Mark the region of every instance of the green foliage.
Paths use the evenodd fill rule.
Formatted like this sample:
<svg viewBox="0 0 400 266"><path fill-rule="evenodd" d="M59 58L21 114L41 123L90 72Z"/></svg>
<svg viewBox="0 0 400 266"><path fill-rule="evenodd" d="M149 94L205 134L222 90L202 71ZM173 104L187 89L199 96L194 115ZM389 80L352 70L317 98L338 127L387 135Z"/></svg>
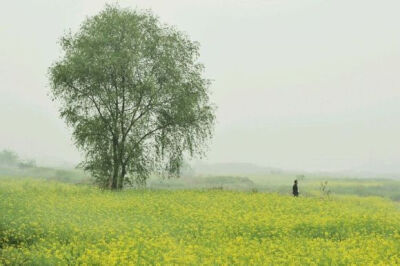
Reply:
<svg viewBox="0 0 400 266"><path fill-rule="evenodd" d="M17 166L19 162L19 158L17 154L15 152L8 150L4 150L0 152L0 167L13 167Z"/></svg>
<svg viewBox="0 0 400 266"><path fill-rule="evenodd" d="M18 163L18 167L22 169L31 168L37 167L36 166L36 161L34 160L23 160L25 161L21 161Z"/></svg>
<svg viewBox="0 0 400 266"><path fill-rule="evenodd" d="M120 189L126 184L144 184L152 172L168 176L179 176L184 154L202 154L204 145L211 136L214 122L214 107L209 102L208 89L210 81L203 77L203 65L197 62L199 54L199 44L191 41L186 35L171 27L161 24L155 16L149 12L141 12L108 5L103 11L85 21L78 32L65 35L60 41L65 55L50 68L51 91L54 99L59 102L61 116L73 130L73 137L78 148L84 152L85 158L81 165L94 176L101 187Z"/></svg>
<svg viewBox="0 0 400 266"><path fill-rule="evenodd" d="M36 163L35 160L21 160L18 155L18 154L12 151L8 150L4 150L0 152L0 168L7 168L11 169L14 168L27 169L36 167Z"/></svg>

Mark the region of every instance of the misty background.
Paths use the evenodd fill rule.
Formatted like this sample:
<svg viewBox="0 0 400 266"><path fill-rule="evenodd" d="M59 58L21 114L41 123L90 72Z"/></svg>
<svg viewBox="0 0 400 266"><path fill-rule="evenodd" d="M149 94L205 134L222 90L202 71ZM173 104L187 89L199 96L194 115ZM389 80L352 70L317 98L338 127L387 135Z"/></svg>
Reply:
<svg viewBox="0 0 400 266"><path fill-rule="evenodd" d="M400 2L393 0L378 1L368 0L254 0L250 1L218 0L189 1L183 0L155 1L144 0L140 1L118 1L121 7L150 9L165 23L175 26L201 44L200 59L206 68L206 76L213 80L211 88L213 102L218 106L215 135L203 163L225 163L240 162L251 163L266 167L312 171L352 171L382 173L400 173L400 49L399 18ZM5 1L0 10L0 150L6 149L15 150L22 158L35 158L38 164L65 166L72 166L79 162L80 156L71 139L71 132L58 116L57 106L49 97L47 69L62 54L57 40L69 29L75 32L84 18L98 13L107 4L116 1L64 1L52 0L20 1Z"/></svg>

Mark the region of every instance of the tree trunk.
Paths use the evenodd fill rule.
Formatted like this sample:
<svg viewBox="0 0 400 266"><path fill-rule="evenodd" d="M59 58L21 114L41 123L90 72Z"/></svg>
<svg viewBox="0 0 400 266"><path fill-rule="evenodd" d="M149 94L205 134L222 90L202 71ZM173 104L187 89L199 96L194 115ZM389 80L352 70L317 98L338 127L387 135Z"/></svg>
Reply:
<svg viewBox="0 0 400 266"><path fill-rule="evenodd" d="M124 180L126 173L126 164L123 159L124 158L125 146L125 136L123 135L118 147L119 155L118 162L119 160L119 166L121 167L121 171L117 181L117 188L118 190L122 190L124 185ZM124 132L124 130L125 129L121 128L121 131Z"/></svg>
<svg viewBox="0 0 400 266"><path fill-rule="evenodd" d="M118 159L118 141L115 137L113 140L113 173L112 178L111 189L114 190L118 188L118 178L120 162Z"/></svg>
<svg viewBox="0 0 400 266"><path fill-rule="evenodd" d="M111 174L109 177L108 184L108 188L111 189L112 189L113 177Z"/></svg>
<svg viewBox="0 0 400 266"><path fill-rule="evenodd" d="M118 185L118 189L122 189L124 184L124 180L126 173L126 165L122 163L121 175L119 176Z"/></svg>

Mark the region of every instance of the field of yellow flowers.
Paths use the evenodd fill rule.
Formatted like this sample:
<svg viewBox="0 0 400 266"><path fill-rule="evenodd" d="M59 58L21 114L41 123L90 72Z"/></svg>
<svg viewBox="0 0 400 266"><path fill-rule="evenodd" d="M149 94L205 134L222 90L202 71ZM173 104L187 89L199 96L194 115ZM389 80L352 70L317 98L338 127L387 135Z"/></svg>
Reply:
<svg viewBox="0 0 400 266"><path fill-rule="evenodd" d="M114 193L90 187L40 181L2 179L0 183L0 265L76 265L183 264L187 265L208 264L218 265L279 264L312 265L345 265L349 264L366 265L400 265L400 210L396 203L379 198L339 197L328 199L317 197L302 197L296 198L275 194L210 190L206 191L184 190L177 191L155 190L132 190Z"/></svg>

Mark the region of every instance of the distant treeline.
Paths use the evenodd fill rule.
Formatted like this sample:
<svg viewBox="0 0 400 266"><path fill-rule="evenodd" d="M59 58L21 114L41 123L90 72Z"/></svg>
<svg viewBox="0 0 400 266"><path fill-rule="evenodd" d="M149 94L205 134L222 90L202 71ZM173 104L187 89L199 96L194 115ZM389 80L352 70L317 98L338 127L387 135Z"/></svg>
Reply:
<svg viewBox="0 0 400 266"><path fill-rule="evenodd" d="M23 160L19 158L18 154L12 151L8 150L4 150L0 152L0 167L3 168L23 168L21 169L28 168L32 168L36 167L36 163L35 160Z"/></svg>
<svg viewBox="0 0 400 266"><path fill-rule="evenodd" d="M90 183L89 176L84 173L83 170L68 167L62 168L57 168L38 166L35 160L29 160L21 159L19 155L16 152L8 150L0 151L0 176L7 177L31 177L49 180L59 181L69 183Z"/></svg>

